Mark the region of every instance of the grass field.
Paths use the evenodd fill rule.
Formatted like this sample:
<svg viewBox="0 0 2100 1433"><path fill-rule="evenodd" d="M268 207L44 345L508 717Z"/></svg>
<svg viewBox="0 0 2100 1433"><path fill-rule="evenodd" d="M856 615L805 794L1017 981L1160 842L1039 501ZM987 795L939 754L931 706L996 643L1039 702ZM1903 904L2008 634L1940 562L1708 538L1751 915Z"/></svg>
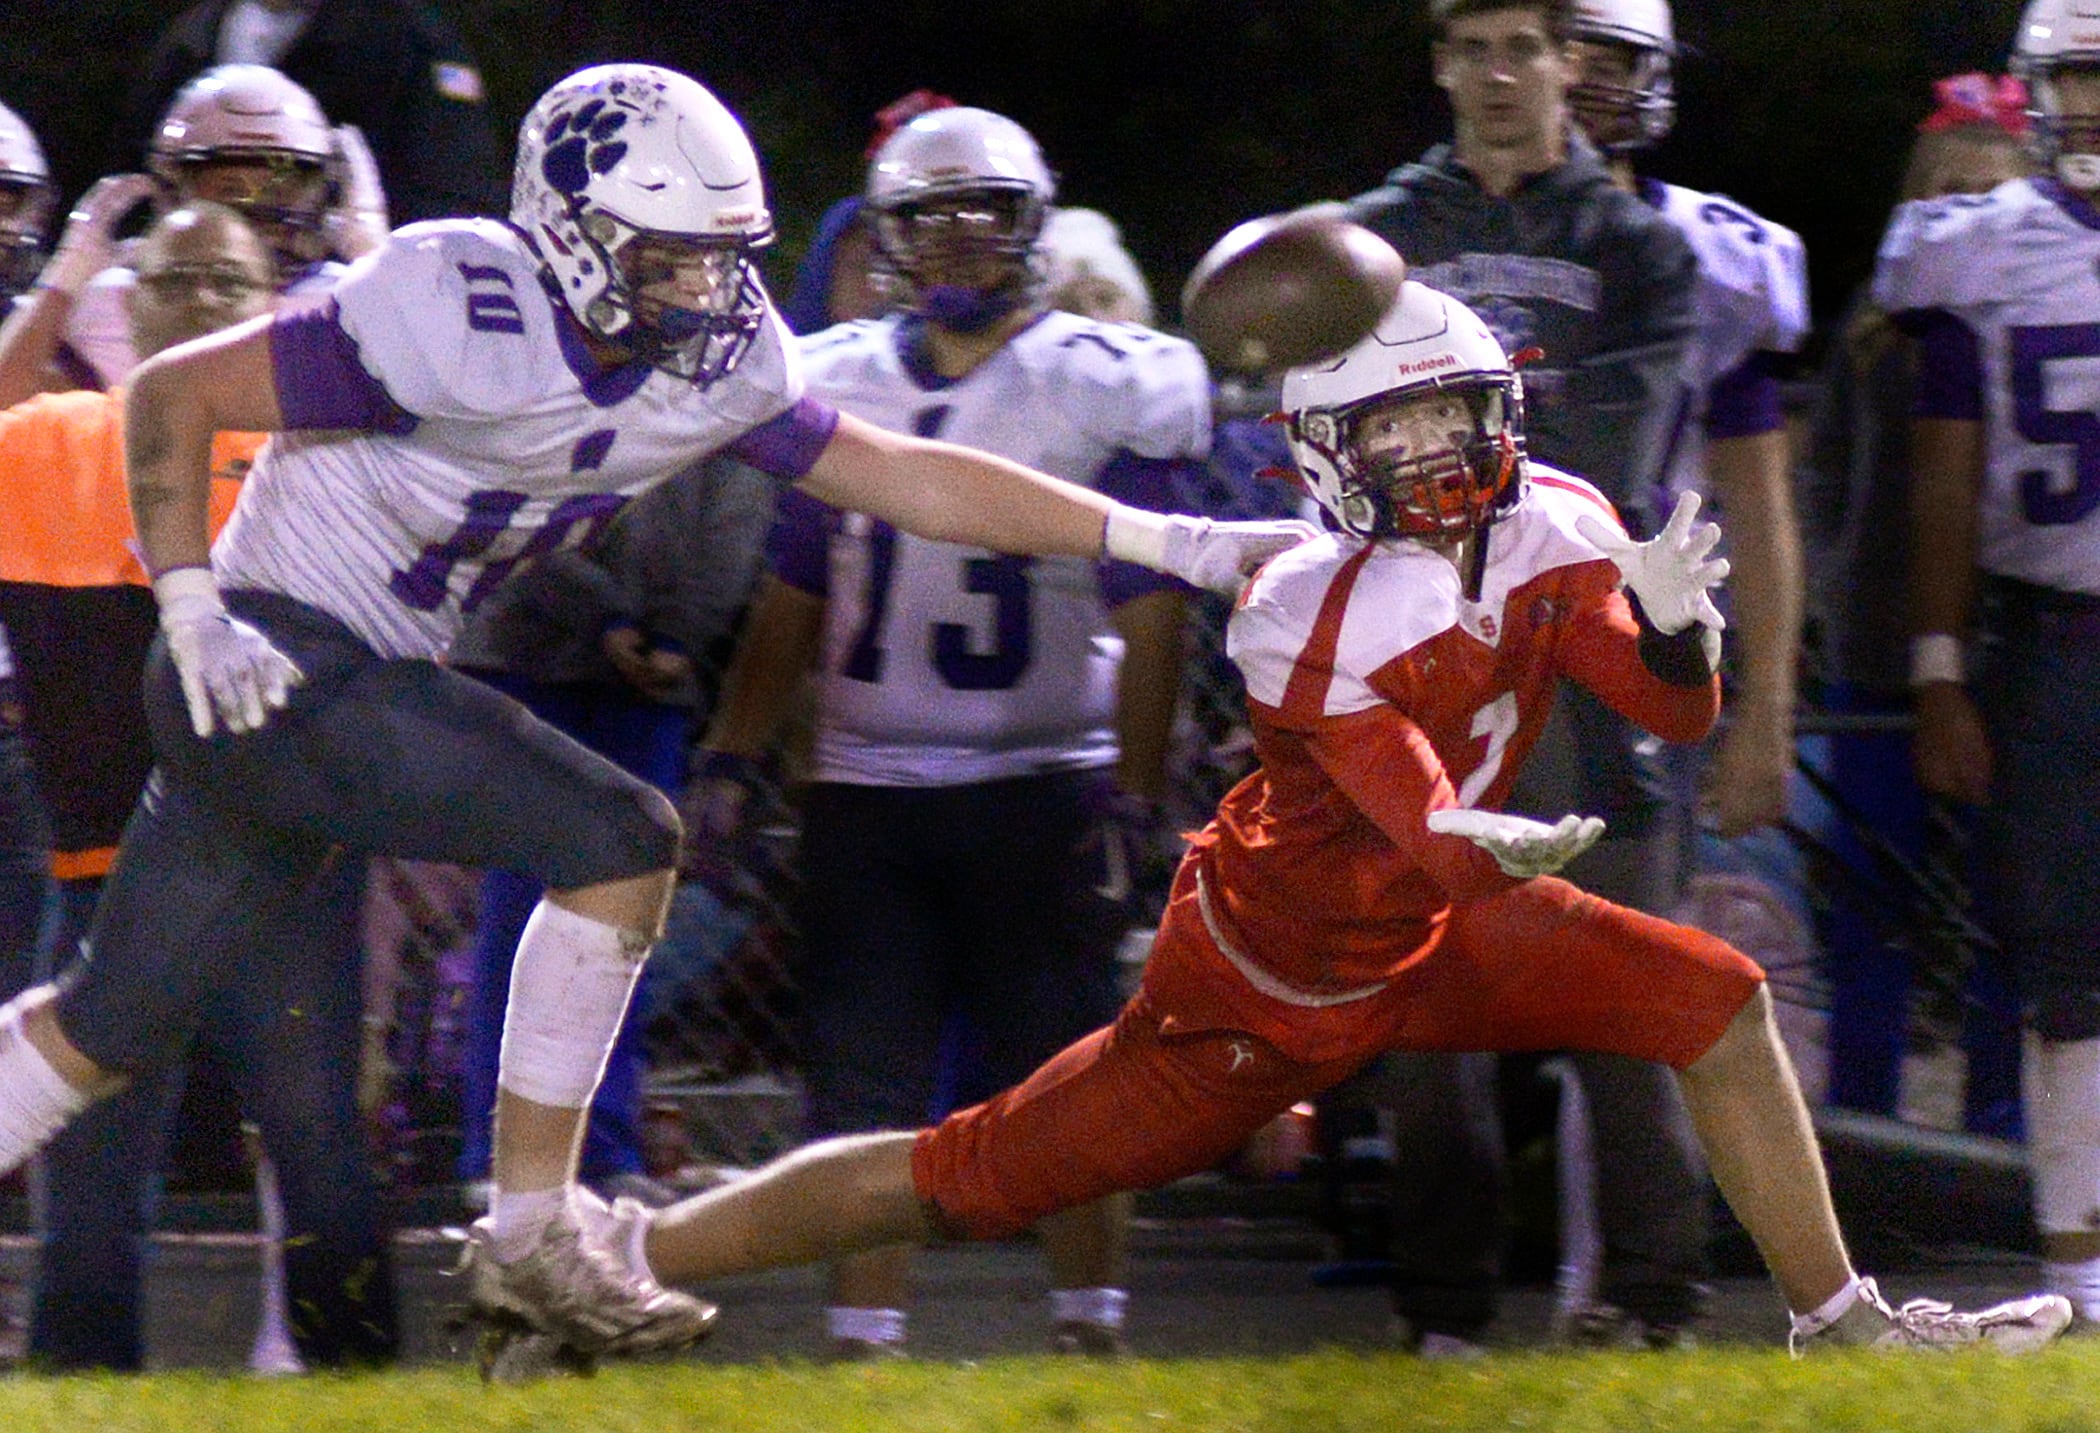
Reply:
<svg viewBox="0 0 2100 1433"><path fill-rule="evenodd" d="M522 1389L484 1389L459 1367L370 1376L273 1381L196 1375L0 1380L0 1431L22 1433L332 1433L336 1430L429 1430L433 1433L682 1433L699 1429L748 1433L1001 1433L1005 1430L1118 1433L1404 1433L1408 1430L1540 1430L1544 1433L1668 1433L1673 1430L1933 1431L1937 1433L2100 1433L2100 1339L2017 1360L1987 1354L1888 1356L1855 1353L1795 1362L1778 1352L1732 1350L1660 1355L1501 1355L1469 1365L1426 1364L1395 1355L1319 1354L1283 1360L1138 1360L1106 1365L1033 1358L962 1364L653 1366L612 1369L592 1380L555 1382Z"/></svg>

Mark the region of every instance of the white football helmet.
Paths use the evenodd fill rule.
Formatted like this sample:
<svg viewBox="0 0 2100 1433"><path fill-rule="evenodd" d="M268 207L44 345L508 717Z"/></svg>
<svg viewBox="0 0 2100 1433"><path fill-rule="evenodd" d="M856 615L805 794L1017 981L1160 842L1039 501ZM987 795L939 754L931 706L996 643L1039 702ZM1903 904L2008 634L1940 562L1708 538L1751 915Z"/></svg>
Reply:
<svg viewBox="0 0 2100 1433"><path fill-rule="evenodd" d="M149 155L150 172L173 189L178 200L205 198L229 204L258 226L277 256L282 278L322 256L325 245L318 237L341 184L336 137L318 103L302 86L274 69L256 64L227 64L205 70L179 91L160 121ZM207 178L212 166L250 165L255 172ZM230 178L238 187L221 187Z"/></svg>
<svg viewBox="0 0 2100 1433"><path fill-rule="evenodd" d="M1673 66L1677 50L1668 0L1575 0L1569 36L1590 44L1625 47L1630 53L1630 67L1623 83L1578 80L1568 91L1570 107L1586 135L1600 148L1613 153L1642 149L1662 141L1675 121Z"/></svg>
<svg viewBox="0 0 2100 1433"><path fill-rule="evenodd" d="M23 291L33 281L41 263L41 250L48 231L55 195L46 161L33 131L14 111L0 104L0 298Z"/></svg>
<svg viewBox="0 0 2100 1433"><path fill-rule="evenodd" d="M2080 191L2100 190L2100 112L2065 113L2057 82L2058 72L2066 68L2100 69L2100 0L2031 0L2022 16L2014 44L2010 68L2028 87L2033 143L2039 156L2067 186Z"/></svg>
<svg viewBox="0 0 2100 1433"><path fill-rule="evenodd" d="M1507 356L1484 322L1465 305L1419 282L1409 280L1374 332L1338 358L1285 373L1280 394L1293 458L1306 485L1343 531L1364 537L1460 538L1497 520L1520 500L1524 478L1522 386ZM1405 406L1439 394L1462 397L1469 414L1468 430L1450 432L1439 447L1412 450L1375 441L1382 420Z"/></svg>
<svg viewBox="0 0 2100 1433"><path fill-rule="evenodd" d="M768 301L752 257L774 234L755 151L738 120L700 83L666 68L624 63L587 68L559 82L537 101L521 125L510 216L541 258L543 278L587 331L670 371L706 386L731 372L759 331ZM671 264L709 267L708 293L700 307L673 306L641 296L658 274L629 273L620 258L630 244L629 263L643 253L678 256Z"/></svg>
<svg viewBox="0 0 2100 1433"><path fill-rule="evenodd" d="M1038 246L1056 183L1030 133L1009 118L978 108L952 107L926 112L898 129L876 153L871 163L866 196L880 258L906 305L932 321L962 332L980 331L1032 299L1039 285ZM922 271L928 260L985 253L1007 260L992 284L968 286L930 281Z"/></svg>

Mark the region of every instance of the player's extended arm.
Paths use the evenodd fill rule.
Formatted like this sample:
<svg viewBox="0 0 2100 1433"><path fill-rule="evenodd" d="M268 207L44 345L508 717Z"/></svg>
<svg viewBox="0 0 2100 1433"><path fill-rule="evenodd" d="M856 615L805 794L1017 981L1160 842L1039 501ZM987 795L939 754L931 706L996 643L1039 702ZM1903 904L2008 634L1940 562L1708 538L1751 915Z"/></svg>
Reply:
<svg viewBox="0 0 2100 1433"><path fill-rule="evenodd" d="M127 391L125 421L127 488L143 561L153 576L162 624L198 736L209 737L216 722L239 734L262 726L303 674L257 630L228 616L210 569L209 505L212 437L220 431L274 432L283 426L270 355L269 317L262 317L164 351L137 368Z"/></svg>
<svg viewBox="0 0 2100 1433"><path fill-rule="evenodd" d="M1700 499L1689 493L1682 495L1668 522L1655 538L1638 544L1617 527L1585 513L1576 519L1577 530L1612 562L1632 602L1613 593L1582 603L1558 650L1561 670L1643 728L1669 741L1695 741L1708 732L1719 710L1718 669L1723 621L1710 592L1729 572L1728 561L1710 556L1721 535L1714 524L1696 522Z"/></svg>
<svg viewBox="0 0 2100 1433"><path fill-rule="evenodd" d="M1194 585L1230 593L1265 560L1314 534L1309 524L1287 522L1224 523L1178 514L1159 514L1121 504L1092 491L971 448L889 432L842 413L835 433L800 486L812 495L839 508L863 512L921 537L1013 553L1117 558L1169 573Z"/></svg>
<svg viewBox="0 0 2100 1433"><path fill-rule="evenodd" d="M1977 507L1985 460L1983 424L1968 419L1918 418L1912 424L1911 558L1909 586L1914 637L1912 682L1916 711L1914 758L1921 783L1929 793L1978 805L1988 798L1993 757L1981 717L1964 684L1962 657L1974 599Z"/></svg>
<svg viewBox="0 0 2100 1433"><path fill-rule="evenodd" d="M1737 650L1736 681L1728 702L1728 718L1705 799L1723 836L1734 836L1781 819L1785 812L1787 780L1793 765L1793 714L1803 606L1803 565L1799 527L1795 516L1786 429L1718 439L1708 447L1708 466L1718 501L1727 515Z"/></svg>

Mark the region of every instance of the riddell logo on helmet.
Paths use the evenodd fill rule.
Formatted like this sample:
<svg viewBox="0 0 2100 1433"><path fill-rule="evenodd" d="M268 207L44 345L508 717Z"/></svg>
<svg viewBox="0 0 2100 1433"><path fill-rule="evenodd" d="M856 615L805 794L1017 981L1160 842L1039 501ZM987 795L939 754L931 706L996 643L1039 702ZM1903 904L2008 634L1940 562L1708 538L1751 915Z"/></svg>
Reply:
<svg viewBox="0 0 2100 1433"><path fill-rule="evenodd" d="M1403 377L1415 375L1457 365L1459 361L1458 356L1448 353L1443 353L1427 359L1408 362L1402 362L1397 365L1397 374Z"/></svg>

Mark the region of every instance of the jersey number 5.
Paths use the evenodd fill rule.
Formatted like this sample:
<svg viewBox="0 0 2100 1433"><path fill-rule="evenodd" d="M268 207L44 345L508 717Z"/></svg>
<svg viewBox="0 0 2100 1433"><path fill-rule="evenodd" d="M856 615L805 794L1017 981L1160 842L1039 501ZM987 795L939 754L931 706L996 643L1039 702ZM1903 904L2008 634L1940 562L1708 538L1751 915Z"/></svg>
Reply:
<svg viewBox="0 0 2100 1433"><path fill-rule="evenodd" d="M2046 469L2024 470L2017 478L2022 509L2029 522L2040 526L2078 523L2100 505L2100 421L2090 407L2053 407L2048 402L2049 365L2074 363L2092 377L2078 388L2090 394L2093 382L2100 381L2100 323L2015 327L2008 331L2015 426L2020 435L2032 443L2068 446L2072 452L2072 482L2067 488Z"/></svg>

